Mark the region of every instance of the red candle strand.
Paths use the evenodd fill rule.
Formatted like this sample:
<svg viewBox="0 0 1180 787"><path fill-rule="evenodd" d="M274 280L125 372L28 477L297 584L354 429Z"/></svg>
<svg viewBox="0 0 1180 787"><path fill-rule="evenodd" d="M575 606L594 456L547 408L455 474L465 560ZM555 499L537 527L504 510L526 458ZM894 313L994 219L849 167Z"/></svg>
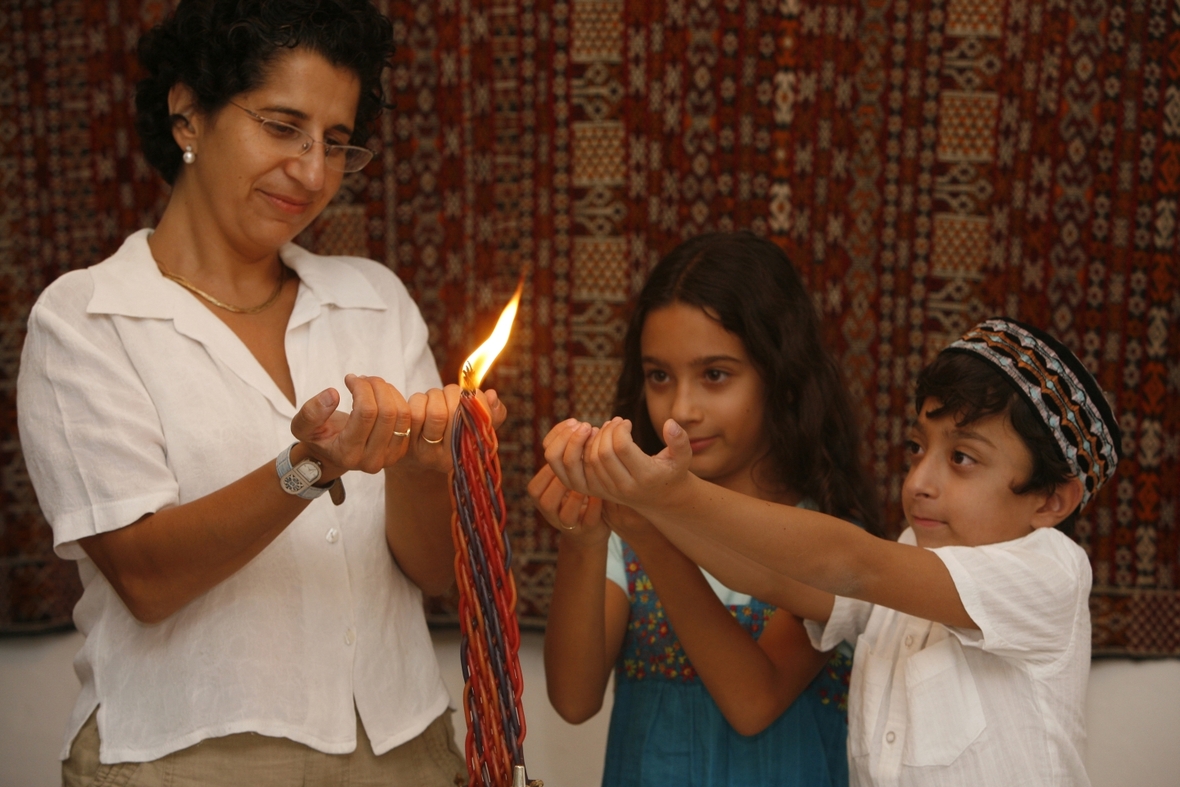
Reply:
<svg viewBox="0 0 1180 787"><path fill-rule="evenodd" d="M465 745L470 787L504 787L512 783L512 766L524 764L523 745L526 729L521 697L523 681L519 660L519 625L515 614L516 590L510 567L511 553L505 530L506 517L496 436L488 413L473 395L464 394L456 413L452 436L453 468L451 482L453 506L452 531L456 548L455 567L459 596L459 614L462 637L461 654L464 676L463 704L468 727Z"/></svg>

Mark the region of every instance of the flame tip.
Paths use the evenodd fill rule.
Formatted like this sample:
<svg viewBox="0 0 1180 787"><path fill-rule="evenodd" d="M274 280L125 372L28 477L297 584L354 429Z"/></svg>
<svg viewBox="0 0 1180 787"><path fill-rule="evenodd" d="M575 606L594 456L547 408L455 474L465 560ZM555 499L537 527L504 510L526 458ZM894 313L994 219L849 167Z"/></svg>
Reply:
<svg viewBox="0 0 1180 787"><path fill-rule="evenodd" d="M515 293L503 310L490 337L465 361L460 374L461 387L464 391L475 393L491 366L507 343L523 292L524 278L522 274L518 281Z"/></svg>

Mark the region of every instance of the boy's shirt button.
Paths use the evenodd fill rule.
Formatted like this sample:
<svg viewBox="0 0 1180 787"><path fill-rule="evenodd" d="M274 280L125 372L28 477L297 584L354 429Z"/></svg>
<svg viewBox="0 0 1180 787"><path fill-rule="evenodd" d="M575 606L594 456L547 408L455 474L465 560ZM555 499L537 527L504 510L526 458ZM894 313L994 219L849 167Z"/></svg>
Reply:
<svg viewBox="0 0 1180 787"><path fill-rule="evenodd" d="M896 737L894 732L891 731L886 734L885 739L887 743L891 744L895 741L895 737Z"/></svg>

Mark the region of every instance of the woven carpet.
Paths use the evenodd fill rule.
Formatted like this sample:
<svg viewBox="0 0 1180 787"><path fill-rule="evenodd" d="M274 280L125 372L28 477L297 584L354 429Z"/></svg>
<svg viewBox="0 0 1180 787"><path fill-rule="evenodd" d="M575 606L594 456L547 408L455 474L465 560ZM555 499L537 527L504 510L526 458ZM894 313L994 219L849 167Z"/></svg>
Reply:
<svg viewBox="0 0 1180 787"><path fill-rule="evenodd" d="M554 563L554 534L535 518L524 493L547 428L569 415L598 420L608 415L627 305L653 263L684 238L709 229L749 227L785 246L804 273L862 413L865 450L892 521L900 523L901 441L917 370L965 327L990 313L1014 316L1046 328L1075 349L1111 394L1123 428L1126 459L1077 528L1094 567L1094 653L1114 655L1180 655L1177 506L1180 495L1180 233L1180 26L1173 4L1160 0L869 0L825 3L790 0L423 0L388 5L400 43L389 84L395 105L372 142L379 154L365 171L348 177L339 197L301 240L318 251L362 254L385 262L406 281L432 328L431 340L446 380L486 334L523 273L526 293L513 338L489 380L510 405L500 444L523 623L543 626ZM43 287L62 272L101 260L131 231L154 222L167 196L136 151L131 115L135 40L168 6L161 2L17 1L0 9L0 404L0 626L10 633L63 625L79 590L74 567L56 559L20 458L12 392L28 308ZM429 602L435 622L453 620L453 599Z"/></svg>

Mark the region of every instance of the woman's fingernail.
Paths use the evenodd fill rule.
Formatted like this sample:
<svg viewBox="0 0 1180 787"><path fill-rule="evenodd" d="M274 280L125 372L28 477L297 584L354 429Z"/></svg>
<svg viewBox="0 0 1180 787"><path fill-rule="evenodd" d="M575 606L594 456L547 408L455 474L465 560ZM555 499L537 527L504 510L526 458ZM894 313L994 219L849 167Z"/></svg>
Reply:
<svg viewBox="0 0 1180 787"><path fill-rule="evenodd" d="M676 436L680 435L683 431L679 424L676 421L672 420L668 428L668 433L672 436Z"/></svg>
<svg viewBox="0 0 1180 787"><path fill-rule="evenodd" d="M327 389L317 396L317 402L323 406L330 406L334 404L335 400L335 392L331 389Z"/></svg>

